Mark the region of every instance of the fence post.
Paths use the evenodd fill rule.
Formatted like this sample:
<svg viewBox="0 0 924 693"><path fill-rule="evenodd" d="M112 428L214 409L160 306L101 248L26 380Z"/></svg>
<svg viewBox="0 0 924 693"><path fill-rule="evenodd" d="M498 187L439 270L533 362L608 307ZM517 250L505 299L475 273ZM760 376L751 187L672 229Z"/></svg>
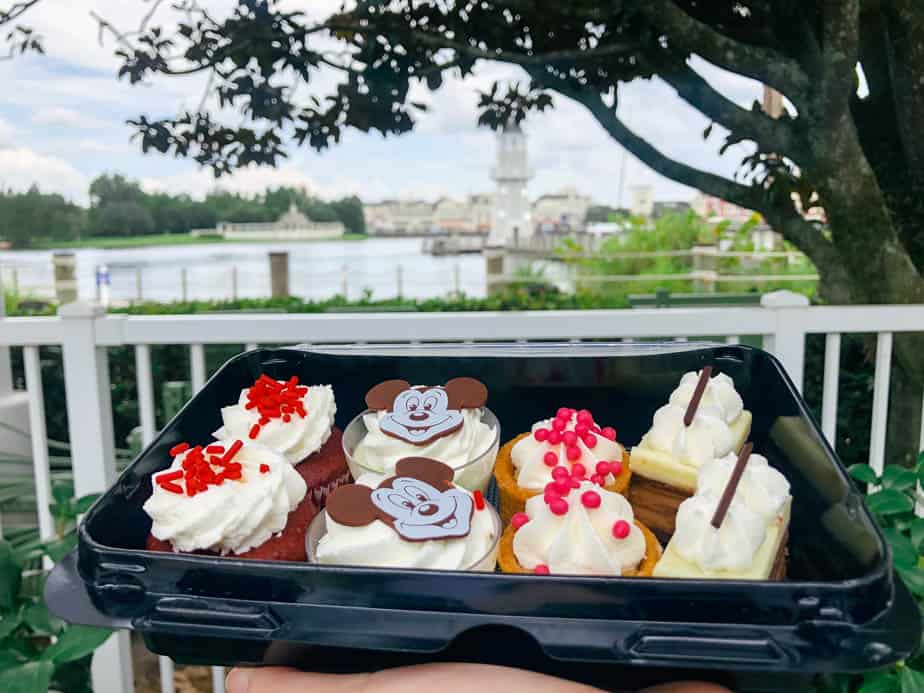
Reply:
<svg viewBox="0 0 924 693"><path fill-rule="evenodd" d="M188 301L188 272L186 266L180 269L181 275L181 299L184 303Z"/></svg>
<svg viewBox="0 0 924 693"><path fill-rule="evenodd" d="M115 479L113 428L107 351L95 345L95 320L105 314L101 307L79 302L63 305L58 313L62 320L63 365L75 492L77 496L104 491ZM133 686L130 639L127 632L119 630L93 656L91 671L93 690L117 693L131 693Z"/></svg>
<svg viewBox="0 0 924 693"><path fill-rule="evenodd" d="M290 294L289 271L289 252L269 252L270 269L271 295L274 298L288 298Z"/></svg>
<svg viewBox="0 0 924 693"><path fill-rule="evenodd" d="M455 262L453 268L453 274L454 294L457 298L461 293L460 266L458 262Z"/></svg>
<svg viewBox="0 0 924 693"><path fill-rule="evenodd" d="M56 297L59 303L63 304L78 300L78 287L76 277L76 260L73 252L54 252L52 260L53 264L54 280Z"/></svg>
<svg viewBox="0 0 924 693"><path fill-rule="evenodd" d="M232 299L236 301L238 298L238 270L235 264L231 269L231 291Z"/></svg>
<svg viewBox="0 0 924 693"><path fill-rule="evenodd" d="M803 387L805 350L805 337L806 333L803 318L806 309L810 303L808 297L786 290L781 290L764 294L761 298L761 306L775 312L774 331L765 336L765 346L783 365L798 391L801 392Z"/></svg>
<svg viewBox="0 0 924 693"><path fill-rule="evenodd" d="M142 270L141 266L136 266L135 271L136 293L136 300L140 302L143 300L143 289L142 274Z"/></svg>
<svg viewBox="0 0 924 693"><path fill-rule="evenodd" d="M10 351L8 347L0 347L0 399L5 395L12 394L13 389L12 374L10 355ZM0 323L5 316L5 291L2 274L0 274Z"/></svg>
<svg viewBox="0 0 924 693"><path fill-rule="evenodd" d="M400 300L403 296L403 268L401 264L398 264L396 268L397 295Z"/></svg>
<svg viewBox="0 0 924 693"><path fill-rule="evenodd" d="M341 293L345 300L348 298L349 281L348 266L344 264L341 268Z"/></svg>

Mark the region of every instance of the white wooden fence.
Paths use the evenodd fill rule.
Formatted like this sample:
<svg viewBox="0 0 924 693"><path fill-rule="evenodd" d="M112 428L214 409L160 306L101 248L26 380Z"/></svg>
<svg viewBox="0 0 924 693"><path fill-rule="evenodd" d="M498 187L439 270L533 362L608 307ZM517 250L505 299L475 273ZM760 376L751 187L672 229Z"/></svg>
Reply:
<svg viewBox="0 0 924 693"><path fill-rule="evenodd" d="M40 532L47 537L54 533L48 506L50 492L43 398L37 347L44 345L62 345L75 489L78 495L103 491L115 478L113 429L107 357L107 348L127 345L135 347L140 417L145 444L155 436L154 397L151 370L150 345L188 343L193 390L199 390L207 378L204 348L206 344L245 344L252 349L255 335L266 335L274 343L296 343L322 340L326 343L405 343L409 341L492 341L672 338L677 339L724 334L728 343L737 343L742 335L763 335L765 346L779 358L799 389L803 384L806 334L826 334L823 388L822 427L828 439L833 441L837 411L840 335L844 333L876 333L877 345L869 459L872 466L880 471L884 462L892 340L895 332L924 332L924 305L809 307L805 298L786 292L765 295L760 307L526 312L343 314L232 314L157 316L104 315L97 307L79 303L64 306L56 317L0 319L0 347L23 346L30 414ZM93 685L97 693L126 693L133 690L129 638L124 631L111 638L94 656ZM173 693L172 662L161 659L162 691ZM221 669L214 670L215 690L223 690ZM918 435L924 449L924 425Z"/></svg>

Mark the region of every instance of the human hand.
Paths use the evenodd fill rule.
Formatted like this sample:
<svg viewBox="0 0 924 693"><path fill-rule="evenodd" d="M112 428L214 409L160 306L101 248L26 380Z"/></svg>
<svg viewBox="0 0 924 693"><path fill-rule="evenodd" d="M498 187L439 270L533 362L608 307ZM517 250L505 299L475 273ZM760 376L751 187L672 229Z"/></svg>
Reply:
<svg viewBox="0 0 924 693"><path fill-rule="evenodd" d="M498 666L474 664L429 664L384 670L376 673L343 675L319 674L281 668L233 669L227 677L227 693L405 693L416 691L436 691L440 693L484 693L488 691L543 693L601 693L600 689L528 671ZM725 688L711 684L691 682L677 682L646 689L645 693L729 693Z"/></svg>

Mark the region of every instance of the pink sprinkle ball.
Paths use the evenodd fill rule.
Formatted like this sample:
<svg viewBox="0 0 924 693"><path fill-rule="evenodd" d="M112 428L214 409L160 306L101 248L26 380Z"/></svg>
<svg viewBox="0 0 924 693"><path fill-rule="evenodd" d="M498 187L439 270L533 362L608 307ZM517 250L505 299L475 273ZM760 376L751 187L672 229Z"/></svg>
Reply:
<svg viewBox="0 0 924 693"><path fill-rule="evenodd" d="M561 496L567 495L570 491L572 487L568 478L564 478L562 479L552 482L556 491Z"/></svg>
<svg viewBox="0 0 924 693"><path fill-rule="evenodd" d="M549 508L552 513L560 516L564 515L568 512L569 506L567 501L561 498L552 500L549 504Z"/></svg>
<svg viewBox="0 0 924 693"><path fill-rule="evenodd" d="M556 482L551 482L546 485L544 492L544 500L547 504L553 500L560 497L560 494L556 486Z"/></svg>
<svg viewBox="0 0 924 693"><path fill-rule="evenodd" d="M577 434L573 431L564 431L562 434L562 441L568 446L574 446L577 441Z"/></svg>
<svg viewBox="0 0 924 693"><path fill-rule="evenodd" d="M581 409L577 414L577 421L581 423L592 424L593 422L593 417L590 411L586 409Z"/></svg>
<svg viewBox="0 0 924 693"><path fill-rule="evenodd" d="M605 477L599 474L595 474L591 476L590 481L594 484L600 486L604 486L605 481Z"/></svg>
<svg viewBox="0 0 924 693"><path fill-rule="evenodd" d="M557 410L556 417L559 418L570 419L571 413L569 408L565 407L562 407Z"/></svg>
<svg viewBox="0 0 924 693"><path fill-rule="evenodd" d="M548 466L553 467L557 465L559 460L558 455L554 452L550 451L545 453L543 459L544 463Z"/></svg>
<svg viewBox="0 0 924 693"><path fill-rule="evenodd" d="M610 464L610 468L611 472L614 476L619 476L623 469L621 461L612 461Z"/></svg>
<svg viewBox="0 0 924 693"><path fill-rule="evenodd" d="M601 432L604 437L612 441L616 441L616 432L614 428L610 427L604 427Z"/></svg>
<svg viewBox="0 0 924 693"><path fill-rule="evenodd" d="M582 478L586 477L586 468L583 464L579 463L575 463L571 469L571 476L578 478Z"/></svg>
<svg viewBox="0 0 924 693"><path fill-rule="evenodd" d="M578 447L574 446L570 446L566 448L566 455L567 459L573 462L581 458L582 453Z"/></svg>
<svg viewBox="0 0 924 693"><path fill-rule="evenodd" d="M597 444L597 440L596 436L590 433L588 433L582 436L582 440L587 448L593 449Z"/></svg>
<svg viewBox="0 0 924 693"><path fill-rule="evenodd" d="M572 489L576 489L580 487L580 480L575 477L571 477L567 480L569 484Z"/></svg>
<svg viewBox="0 0 924 693"><path fill-rule="evenodd" d="M595 468L596 474L604 477L611 472L611 464L606 461L600 461L596 464Z"/></svg>
<svg viewBox="0 0 924 693"><path fill-rule="evenodd" d="M580 423L575 426L574 430L577 435L578 436L583 438L590 430L587 424Z"/></svg>
<svg viewBox="0 0 924 693"><path fill-rule="evenodd" d="M624 520L619 520L614 523L612 530L613 536L618 539L624 539L630 534L630 525Z"/></svg>
<svg viewBox="0 0 924 693"><path fill-rule="evenodd" d="M515 530L519 529L524 525L529 522L529 516L524 512L516 512L511 518L511 524Z"/></svg>
<svg viewBox="0 0 924 693"><path fill-rule="evenodd" d="M552 471L552 478L556 480L564 479L569 477L569 473L566 467L562 466L555 466Z"/></svg>
<svg viewBox="0 0 924 693"><path fill-rule="evenodd" d="M584 492L581 496L581 501L584 507L591 509L598 508L601 504L601 497L597 492L590 490Z"/></svg>
<svg viewBox="0 0 924 693"><path fill-rule="evenodd" d="M533 570L534 574L541 575L549 575L550 571L548 566L544 564L537 564Z"/></svg>
<svg viewBox="0 0 924 693"><path fill-rule="evenodd" d="M548 435L547 442L551 445L556 445L560 444L562 439L560 431L556 430L552 430Z"/></svg>
<svg viewBox="0 0 924 693"><path fill-rule="evenodd" d="M566 427L567 421L561 418L557 418L552 421L552 427L555 431L562 432Z"/></svg>
<svg viewBox="0 0 924 693"><path fill-rule="evenodd" d="M536 441L541 442L546 441L550 432L548 429L542 428L538 428L534 433L534 437Z"/></svg>

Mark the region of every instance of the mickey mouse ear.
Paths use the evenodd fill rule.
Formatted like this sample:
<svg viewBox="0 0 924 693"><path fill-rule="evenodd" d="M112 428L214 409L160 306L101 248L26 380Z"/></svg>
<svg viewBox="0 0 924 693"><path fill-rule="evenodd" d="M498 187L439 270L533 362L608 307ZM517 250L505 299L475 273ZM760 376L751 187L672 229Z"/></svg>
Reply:
<svg viewBox="0 0 924 693"><path fill-rule="evenodd" d="M399 380L398 379L385 381L375 386L368 391L365 397L365 402L370 409L379 410L391 411L396 397L401 393L411 388L410 384L404 380Z"/></svg>
<svg viewBox="0 0 924 693"><path fill-rule="evenodd" d="M486 403L488 395L487 387L481 381L468 377L459 377L449 380L443 387L449 396L449 409L478 408L483 407Z"/></svg>
<svg viewBox="0 0 924 693"><path fill-rule="evenodd" d="M429 483L436 488L446 488L450 486L454 476L453 468L437 460L424 457L406 457L397 461L395 469L396 476L413 478Z"/></svg>
<svg viewBox="0 0 924 693"><path fill-rule="evenodd" d="M349 484L337 487L327 498L326 509L329 517L339 524L354 527L364 526L373 522L378 516L377 510L371 500L372 488L359 484Z"/></svg>

